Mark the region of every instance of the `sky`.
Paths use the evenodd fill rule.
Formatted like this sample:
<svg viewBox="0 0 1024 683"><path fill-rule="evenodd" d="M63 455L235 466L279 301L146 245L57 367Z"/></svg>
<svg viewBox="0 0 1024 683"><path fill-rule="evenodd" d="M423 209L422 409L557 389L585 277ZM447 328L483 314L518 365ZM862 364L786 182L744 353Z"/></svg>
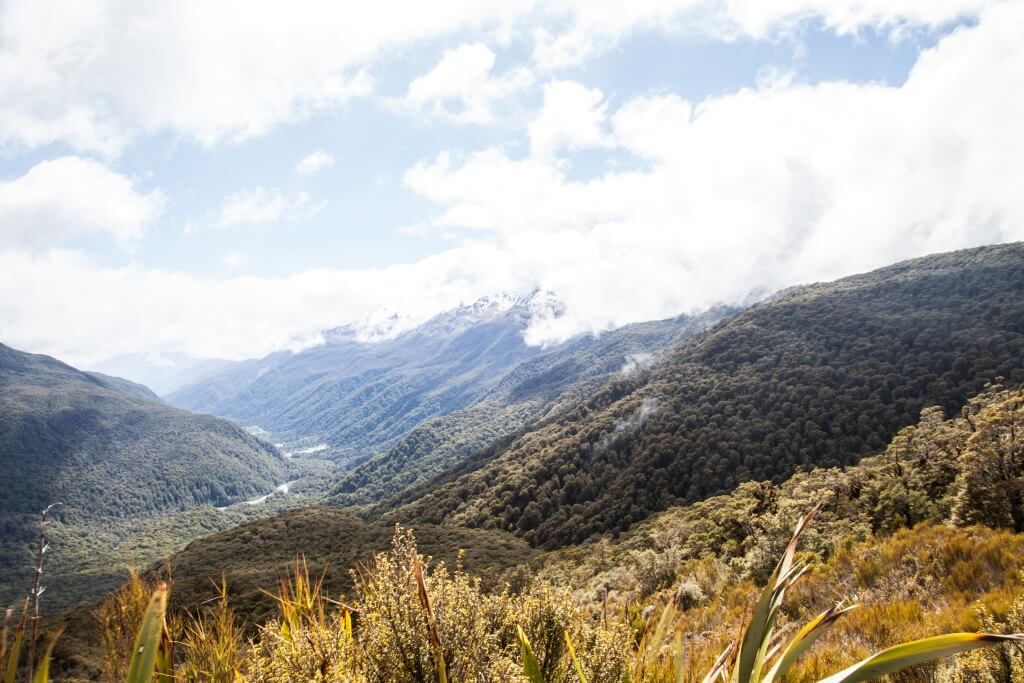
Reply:
<svg viewBox="0 0 1024 683"><path fill-rule="evenodd" d="M628 3L599 0L394 2L4 1L0 2L0 342L88 367L122 354L239 359L316 344L322 330L348 323L369 324L395 314L406 328L446 309L497 292L553 291L565 306L562 317L535 319L526 336L533 345L745 300L794 284L834 279L914 256L1024 238L1024 4L1019 0L638 0Z"/></svg>

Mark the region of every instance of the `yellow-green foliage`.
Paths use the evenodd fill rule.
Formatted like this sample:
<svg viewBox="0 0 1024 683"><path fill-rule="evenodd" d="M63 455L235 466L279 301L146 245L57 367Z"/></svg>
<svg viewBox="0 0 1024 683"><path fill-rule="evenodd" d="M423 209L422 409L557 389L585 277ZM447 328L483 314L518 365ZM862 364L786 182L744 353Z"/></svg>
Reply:
<svg viewBox="0 0 1024 683"><path fill-rule="evenodd" d="M996 636L965 633L929 638L943 632L983 630L1002 632L1024 628L1024 535L978 527L965 529L924 524L872 542L845 544L826 562L795 552L795 537L763 589L714 559L687 563L689 591L702 597L681 606L677 591L661 590L646 604L595 612L541 581L519 594L486 592L459 567L432 566L417 552L412 533L397 528L392 548L358 570L351 603L331 601L323 595L323 578L311 579L303 561L278 589L278 617L263 626L249 643L241 643L222 581L216 601L186 625L149 629L150 648L159 643L156 671L170 671L169 633L180 632L175 670L160 680L236 683L313 681L353 683L479 681L528 681L532 683L674 683L703 681L717 667L735 683L774 683L773 669L797 643L819 640L783 676L786 681L820 681L849 665L858 670L887 656L889 671L937 657L1006 641ZM1021 655L1005 648L990 648L892 673L894 680L957 683L980 681L1020 683L1024 672ZM157 587L150 598L146 585L136 578L97 611L108 628L109 661L123 665L128 622L139 622L139 606L147 604L147 624L158 600L162 619L167 589ZM771 641L787 647L781 655L768 654L763 665L747 658L748 646L764 650ZM846 596L864 604L853 611L837 609L835 600ZM141 634L133 640L134 654L140 653ZM900 640L927 639L893 647ZM848 680L865 679L847 670ZM752 672L742 662L755 662Z"/></svg>
<svg viewBox="0 0 1024 683"><path fill-rule="evenodd" d="M293 576L278 588L279 617L264 625L248 644L240 644L222 583L215 606L193 619L179 648L178 681L261 682L311 681L361 683L449 681L498 681L677 683L702 681L718 660L735 671L738 659L719 657L751 621L753 597L762 589L710 560L691 565L690 581L706 595L701 603L679 608L672 590L661 590L647 608L635 604L624 612L593 613L565 593L540 582L521 594L487 593L459 567L432 566L417 554L412 533L397 529L392 549L357 571L355 596L351 603L329 601L322 593L322 579L311 578L303 563L297 563ZM945 632L984 630L1002 632L1024 629L1024 536L1007 531L922 525L880 541L845 545L825 563L815 562L813 555L795 556L813 562L802 582L791 581L777 622L784 639L843 597L864 603L861 607L844 614L788 672L785 681L818 681L900 641L921 639ZM893 674L894 680L950 683L1022 681L1021 655L996 647ZM116 602L126 604L135 593L128 589ZM782 580L776 570L768 585Z"/></svg>
<svg viewBox="0 0 1024 683"><path fill-rule="evenodd" d="M1020 648L1006 648L1008 649L981 650L957 656L954 660L940 663L936 669L936 683L1024 683L1024 651ZM1024 595L1019 595L1004 617L996 617L983 605L978 608L979 617L985 629L1000 632L1024 632Z"/></svg>
<svg viewBox="0 0 1024 683"><path fill-rule="evenodd" d="M476 580L457 567L453 571L441 564L432 567L417 555L411 532L398 531L390 552L378 554L371 565L357 570L355 602L326 611L316 585L299 570L288 593L312 596L310 601L281 600L281 617L265 626L244 658L246 680L274 682L298 680L399 682L438 680L439 663L435 654L440 649L448 681L520 681L522 673L517 627L521 625L533 644L546 682L574 681L576 676L565 643L565 633L569 633L589 682L619 681L626 665L628 632L622 624L604 625L586 618L568 594L543 585L521 595L484 593ZM423 579L430 607L429 615L418 595L415 567L418 559L426 565ZM432 643L431 622L436 628L436 643ZM356 615L354 627L349 625L352 613Z"/></svg>
<svg viewBox="0 0 1024 683"><path fill-rule="evenodd" d="M969 524L984 524L1024 531L1024 394L1020 391L1000 391L992 394L971 421L971 432L963 452L961 473L958 478L958 490L953 513L955 522Z"/></svg>

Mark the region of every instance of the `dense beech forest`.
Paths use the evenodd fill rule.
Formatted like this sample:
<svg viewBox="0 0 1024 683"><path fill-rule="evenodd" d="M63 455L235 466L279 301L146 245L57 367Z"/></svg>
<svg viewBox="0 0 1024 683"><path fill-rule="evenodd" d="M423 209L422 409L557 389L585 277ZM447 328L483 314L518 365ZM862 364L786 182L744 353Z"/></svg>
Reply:
<svg viewBox="0 0 1024 683"><path fill-rule="evenodd" d="M551 548L626 529L658 510L731 490L744 480L782 480L803 467L850 465L866 454L880 450L899 429L914 422L923 406L934 404L952 412L996 377L1011 383L1024 381L1024 244L1010 244L925 257L831 283L794 288L728 319L690 342L684 342L647 373L611 383L556 421L475 456L459 468L405 494L390 518L501 529L517 534L536 546Z"/></svg>

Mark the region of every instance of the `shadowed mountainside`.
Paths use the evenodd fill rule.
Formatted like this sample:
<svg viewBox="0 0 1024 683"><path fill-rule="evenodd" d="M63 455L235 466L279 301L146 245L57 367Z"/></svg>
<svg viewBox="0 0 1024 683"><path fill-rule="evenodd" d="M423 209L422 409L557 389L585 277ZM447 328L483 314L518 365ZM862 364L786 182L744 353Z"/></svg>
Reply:
<svg viewBox="0 0 1024 683"><path fill-rule="evenodd" d="M0 344L0 470L0 565L3 569L3 588L16 585L22 591L27 587L38 513L52 503L60 503L53 513L58 523L82 526L133 523L148 516L180 511L207 504L222 505L271 490L285 477L285 465L277 451L229 422L211 416L191 414L160 402L143 387L119 379L85 373L47 356L24 353Z"/></svg>

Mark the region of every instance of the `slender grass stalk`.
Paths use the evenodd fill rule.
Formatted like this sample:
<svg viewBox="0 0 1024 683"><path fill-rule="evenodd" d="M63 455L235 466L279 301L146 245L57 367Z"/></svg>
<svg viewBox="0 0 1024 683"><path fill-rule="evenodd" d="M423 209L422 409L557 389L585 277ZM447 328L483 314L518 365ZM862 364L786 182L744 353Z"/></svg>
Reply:
<svg viewBox="0 0 1024 683"><path fill-rule="evenodd" d="M49 683L49 675L50 665L54 648L61 633L59 629L51 638L37 669L34 676L31 679L32 683Z"/></svg>
<svg viewBox="0 0 1024 683"><path fill-rule="evenodd" d="M544 683L543 677L538 660L529 640L521 627L517 625L517 634L520 642L522 653L523 673L531 683Z"/></svg>
<svg viewBox="0 0 1024 683"><path fill-rule="evenodd" d="M32 591L32 598L31 635L29 641L29 645L27 669L27 680L34 680L33 671L35 663L36 648L38 637L38 623L40 616L40 598L45 589L41 584L42 577L44 556L49 547L46 540L46 527L48 523L47 516L52 509L61 503L52 503L41 512L39 526L37 556L34 571L35 569L34 583Z"/></svg>
<svg viewBox="0 0 1024 683"><path fill-rule="evenodd" d="M417 586L419 599L425 613L428 629L428 638L433 651L438 672L439 683L447 683L447 677L446 664L441 641L439 636L424 577L422 563L417 553L414 557L414 575Z"/></svg>
<svg viewBox="0 0 1024 683"><path fill-rule="evenodd" d="M9 628L13 613L13 608L9 608L5 611L2 629L0 629L0 671L4 671L4 666L7 649L7 644L9 633Z"/></svg>

